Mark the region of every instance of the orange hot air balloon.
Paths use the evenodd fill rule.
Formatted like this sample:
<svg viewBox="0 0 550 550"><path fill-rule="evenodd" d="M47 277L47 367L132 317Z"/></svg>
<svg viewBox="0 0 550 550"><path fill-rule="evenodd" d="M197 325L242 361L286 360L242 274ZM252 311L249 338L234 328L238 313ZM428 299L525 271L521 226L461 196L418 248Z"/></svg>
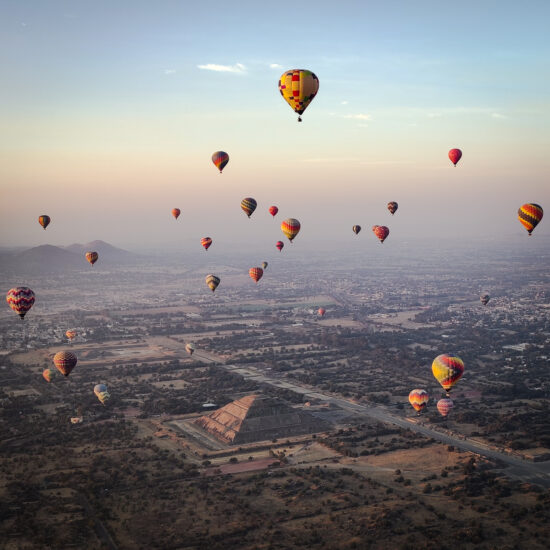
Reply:
<svg viewBox="0 0 550 550"><path fill-rule="evenodd" d="M426 407L429 400L429 396L427 392L422 389L413 389L409 395L409 401L413 408L419 413Z"/></svg>
<svg viewBox="0 0 550 550"><path fill-rule="evenodd" d="M55 372L53 369L47 368L43 371L42 375L44 379L48 382L51 382L55 374Z"/></svg>
<svg viewBox="0 0 550 550"><path fill-rule="evenodd" d="M449 392L462 376L464 371L464 363L459 357L446 354L442 354L435 358L432 364L432 372L437 381L438 381L447 393L449 397Z"/></svg>
<svg viewBox="0 0 550 550"><path fill-rule="evenodd" d="M382 226L374 225L372 229L377 238L379 239L382 244L389 234L389 230L386 226Z"/></svg>
<svg viewBox="0 0 550 550"><path fill-rule="evenodd" d="M455 148L450 150L448 154L449 158L456 168L457 163L458 163L462 156L462 151L459 149Z"/></svg>
<svg viewBox="0 0 550 550"><path fill-rule="evenodd" d="M51 218L47 215L42 215L38 217L39 224L43 227L44 231L46 228L50 223L51 222Z"/></svg>
<svg viewBox="0 0 550 550"><path fill-rule="evenodd" d="M541 220L543 216L543 210L541 206L537 204L533 203L529 203L521 206L518 210L518 218L519 220L528 232L529 236L533 233L532 232Z"/></svg>
<svg viewBox="0 0 550 550"><path fill-rule="evenodd" d="M247 215L249 219L257 207L257 202L254 198L248 197L244 198L241 202L241 208Z"/></svg>
<svg viewBox="0 0 550 550"><path fill-rule="evenodd" d="M227 164L229 161L229 156L226 152L222 151L218 151L212 154L212 161L214 164L218 169L220 174L221 174L224 168Z"/></svg>
<svg viewBox="0 0 550 550"><path fill-rule="evenodd" d="M394 215L398 208L398 203L394 201L392 201L387 204L387 207L391 214Z"/></svg>
<svg viewBox="0 0 550 550"><path fill-rule="evenodd" d="M205 237L201 239L201 244L207 251L209 247L210 247L212 243L212 239L209 237Z"/></svg>
<svg viewBox="0 0 550 550"><path fill-rule="evenodd" d="M185 348L187 352L190 356L193 355L193 354L195 350L195 346L191 343L187 343L185 347Z"/></svg>
<svg viewBox="0 0 550 550"><path fill-rule="evenodd" d="M254 267L249 269L249 276L257 283L262 278L263 274L263 269L259 267Z"/></svg>
<svg viewBox="0 0 550 550"><path fill-rule="evenodd" d="M284 243L281 241L277 241L276 246L275 244L276 248L280 251L279 252L284 248Z"/></svg>
<svg viewBox="0 0 550 550"><path fill-rule="evenodd" d="M277 214L279 209L278 208L277 206L270 206L269 208L269 212L274 218L276 214Z"/></svg>
<svg viewBox="0 0 550 550"><path fill-rule="evenodd" d="M318 310L318 312L319 316L323 317L324 316L326 312L325 308L320 307Z"/></svg>
<svg viewBox="0 0 550 550"><path fill-rule="evenodd" d="M71 372L77 364L77 359L76 355L71 352L63 351L55 354L53 361L57 369L67 378Z"/></svg>
<svg viewBox="0 0 550 550"><path fill-rule="evenodd" d="M181 213L181 210L178 208L173 208L171 212L174 218L177 220Z"/></svg>
<svg viewBox="0 0 550 550"><path fill-rule="evenodd" d="M444 399L440 399L437 403L436 406L438 410L443 417L447 416L454 406L454 405L453 401L449 398L442 398Z"/></svg>
<svg viewBox="0 0 550 550"><path fill-rule="evenodd" d="M94 251L90 251L85 253L85 256L88 262L93 266L94 264L98 259L98 253Z"/></svg>
<svg viewBox="0 0 550 550"><path fill-rule="evenodd" d="M288 218L282 222L281 227L282 231L291 243L293 240L299 232L301 227L300 222L296 219L292 218Z"/></svg>
<svg viewBox="0 0 550 550"><path fill-rule="evenodd" d="M17 313L22 320L23 320L26 314L31 308L35 301L35 295L31 288L25 287L16 287L10 289L7 293L6 300L11 309Z"/></svg>
<svg viewBox="0 0 550 550"><path fill-rule="evenodd" d="M68 329L65 334L67 338L71 341L76 337L77 333L75 330L71 329Z"/></svg>

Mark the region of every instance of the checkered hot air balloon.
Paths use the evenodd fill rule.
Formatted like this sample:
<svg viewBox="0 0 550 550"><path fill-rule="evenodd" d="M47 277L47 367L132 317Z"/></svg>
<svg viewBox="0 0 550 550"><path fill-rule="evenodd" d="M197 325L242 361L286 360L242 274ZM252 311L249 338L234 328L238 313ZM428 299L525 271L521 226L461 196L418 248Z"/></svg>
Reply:
<svg viewBox="0 0 550 550"><path fill-rule="evenodd" d="M77 364L77 358L75 354L71 352L66 351L62 351L55 354L53 361L57 369L67 378L71 372Z"/></svg>
<svg viewBox="0 0 550 550"><path fill-rule="evenodd" d="M543 210L541 206L537 204L533 203L528 203L521 206L518 210L518 218L519 220L528 232L529 236L530 236L535 228L541 220L543 216Z"/></svg>
<svg viewBox="0 0 550 550"><path fill-rule="evenodd" d="M24 319L25 315L32 307L35 301L35 294L29 287L16 287L9 290L6 296L6 300L11 309L19 315L21 319Z"/></svg>
<svg viewBox="0 0 550 550"><path fill-rule="evenodd" d="M280 77L278 85L280 93L285 100L296 113L301 115L309 105L316 95L319 88L319 81L316 75L309 70L297 69L287 71ZM301 116L299 116L297 121L301 122Z"/></svg>

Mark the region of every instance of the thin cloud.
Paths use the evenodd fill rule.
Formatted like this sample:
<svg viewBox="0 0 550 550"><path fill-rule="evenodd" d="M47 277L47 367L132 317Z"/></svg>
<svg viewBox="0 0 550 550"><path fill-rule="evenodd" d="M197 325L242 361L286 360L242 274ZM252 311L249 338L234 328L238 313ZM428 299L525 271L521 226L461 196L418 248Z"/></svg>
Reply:
<svg viewBox="0 0 550 550"><path fill-rule="evenodd" d="M341 105L347 105L348 103L348 101L347 100L343 100L342 102L341 100Z"/></svg>
<svg viewBox="0 0 550 550"><path fill-rule="evenodd" d="M246 66L240 63L236 63L235 65L226 65L212 64L198 65L197 67L202 70L206 70L218 72L225 72L241 74L246 73Z"/></svg>
<svg viewBox="0 0 550 550"><path fill-rule="evenodd" d="M277 63L273 63L269 65L270 68L275 69L282 69L282 65L281 65Z"/></svg>
<svg viewBox="0 0 550 550"><path fill-rule="evenodd" d="M359 113L357 114L353 114L343 115L343 118L350 119L368 121L372 120L372 116L368 114Z"/></svg>
<svg viewBox="0 0 550 550"><path fill-rule="evenodd" d="M491 113L491 117L495 119L504 119L508 118L507 116L500 113L494 112L495 113Z"/></svg>

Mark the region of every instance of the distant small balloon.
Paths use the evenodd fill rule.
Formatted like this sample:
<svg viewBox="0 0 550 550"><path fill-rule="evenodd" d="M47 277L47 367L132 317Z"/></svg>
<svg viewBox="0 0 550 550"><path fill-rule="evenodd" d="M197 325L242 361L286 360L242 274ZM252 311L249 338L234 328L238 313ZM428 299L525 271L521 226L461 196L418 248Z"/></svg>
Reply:
<svg viewBox="0 0 550 550"><path fill-rule="evenodd" d="M454 405L453 401L449 398L442 398L444 399L440 399L437 403L436 406L438 410L443 417L446 417L452 409L453 409Z"/></svg>
<svg viewBox="0 0 550 550"><path fill-rule="evenodd" d="M300 222L296 219L292 218L288 218L281 223L281 229L290 242L296 237L300 230L301 226Z"/></svg>
<svg viewBox="0 0 550 550"><path fill-rule="evenodd" d="M77 364L77 358L75 354L71 352L63 351L55 354L53 361L57 369L67 378L71 372Z"/></svg>
<svg viewBox="0 0 550 550"><path fill-rule="evenodd" d="M46 228L50 223L51 222L51 218L47 215L42 215L38 217L39 224L43 227L44 231Z"/></svg>
<svg viewBox="0 0 550 550"><path fill-rule="evenodd" d="M276 248L280 251L279 252L284 248L284 243L281 241L277 241L276 246L275 244Z"/></svg>
<svg viewBox="0 0 550 550"><path fill-rule="evenodd" d="M241 201L241 207L248 217L250 218L257 206L257 202L254 198L249 197L245 198Z"/></svg>
<svg viewBox="0 0 550 550"><path fill-rule="evenodd" d="M489 294L483 294L480 296L480 300L483 305L487 305L488 301L489 303L490 298Z"/></svg>
<svg viewBox="0 0 550 550"><path fill-rule="evenodd" d="M387 207L391 214L394 215L398 208L398 203L394 201L392 201L387 204Z"/></svg>
<svg viewBox="0 0 550 550"><path fill-rule="evenodd" d="M455 148L450 150L448 154L449 158L456 168L457 163L458 163L462 156L462 151L459 149Z"/></svg>
<svg viewBox="0 0 550 550"><path fill-rule="evenodd" d="M277 206L270 206L269 208L269 212L274 218L276 214L277 214L279 209L278 208Z"/></svg>
<svg viewBox="0 0 550 550"><path fill-rule="evenodd" d="M216 151L212 156L212 161L214 164L218 169L220 174L221 174L224 168L227 164L229 161L229 156L226 152L222 151Z"/></svg>
<svg viewBox="0 0 550 550"><path fill-rule="evenodd" d="M206 276L206 283L212 291L213 292L214 292L220 283L220 278L214 275L210 274Z"/></svg>
<svg viewBox="0 0 550 550"><path fill-rule="evenodd" d="M521 206L518 210L518 219L528 232L529 236L530 236L535 228L542 219L543 217L543 210L541 206L537 204L533 203L528 203Z"/></svg>
<svg viewBox="0 0 550 550"><path fill-rule="evenodd" d="M76 337L77 333L75 330L71 329L68 329L65 334L67 338L71 341Z"/></svg>
<svg viewBox="0 0 550 550"><path fill-rule="evenodd" d="M435 358L432 364L432 372L437 381L438 381L447 393L447 397L452 388L462 376L464 371L464 363L458 356L454 356L447 354L442 354Z"/></svg>
<svg viewBox="0 0 550 550"><path fill-rule="evenodd" d="M265 270L268 266L268 262L264 261L263 263L262 261L262 268Z"/></svg>
<svg viewBox="0 0 550 550"><path fill-rule="evenodd" d="M190 356L193 355L193 354L195 350L195 346L191 343L187 343L185 347L185 348L187 352Z"/></svg>
<svg viewBox="0 0 550 550"><path fill-rule="evenodd" d="M263 274L263 269L259 267L253 267L249 269L249 276L257 283L262 278Z"/></svg>
<svg viewBox="0 0 550 550"><path fill-rule="evenodd" d="M385 226L381 226L375 225L372 229L375 235L380 241L382 244L388 236L389 234L389 229Z"/></svg>
<svg viewBox="0 0 550 550"><path fill-rule="evenodd" d="M361 226L357 225L354 225L352 228L353 232L357 235L361 230Z"/></svg>
<svg viewBox="0 0 550 550"><path fill-rule="evenodd" d="M321 306L318 310L318 312L319 316L323 317L325 315L326 311L326 309L322 307Z"/></svg>
<svg viewBox="0 0 550 550"><path fill-rule="evenodd" d="M425 389L413 389L409 395L409 401L412 406L417 412L421 412L427 405L429 400L429 396Z"/></svg>
<svg viewBox="0 0 550 550"><path fill-rule="evenodd" d="M42 375L44 379L48 382L51 382L55 375L55 371L53 369L47 368L45 370L44 368Z"/></svg>
<svg viewBox="0 0 550 550"><path fill-rule="evenodd" d="M178 208L173 208L171 212L174 218L177 220L180 214L181 214L181 210Z"/></svg>
<svg viewBox="0 0 550 550"><path fill-rule="evenodd" d="M85 256L88 262L93 266L98 259L99 256L97 252L93 251L91 251L85 253Z"/></svg>
<svg viewBox="0 0 550 550"><path fill-rule="evenodd" d="M205 237L201 239L201 244L207 251L209 247L210 247L212 243L212 239L209 237Z"/></svg>

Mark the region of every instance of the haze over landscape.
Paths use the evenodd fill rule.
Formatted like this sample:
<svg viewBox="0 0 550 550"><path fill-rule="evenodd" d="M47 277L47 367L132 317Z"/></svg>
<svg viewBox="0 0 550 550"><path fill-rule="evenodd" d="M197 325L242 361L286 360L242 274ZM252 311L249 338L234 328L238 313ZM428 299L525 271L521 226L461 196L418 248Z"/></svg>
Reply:
<svg viewBox="0 0 550 550"><path fill-rule="evenodd" d="M3 2L0 8L1 61L5 77L0 94L0 277L8 302L0 311L0 547L8 549L318 549L385 548L546 549L550 535L550 224L540 213L531 237L518 219L518 208L530 202L550 209L548 27L550 3L466 2L448 7L434 1L320 2L301 8L254 2L37 2ZM276 86L284 70L311 69L320 87L299 122ZM449 387L431 364L444 353L452 357L456 385ZM285 218L297 218L302 226L292 243L280 229ZM412 389L428 393L427 406L415 412L408 399ZM221 176L210 157L221 149L230 156ZM244 197L256 198L258 207L248 218L239 205ZM382 245L371 227L384 224L391 230ZM447 152L459 147L463 155L454 168ZM210 273L220 279L217 289L207 286ZM394 215L387 210L389 200L399 203ZM200 241L208 235L213 241L206 251Z"/></svg>

